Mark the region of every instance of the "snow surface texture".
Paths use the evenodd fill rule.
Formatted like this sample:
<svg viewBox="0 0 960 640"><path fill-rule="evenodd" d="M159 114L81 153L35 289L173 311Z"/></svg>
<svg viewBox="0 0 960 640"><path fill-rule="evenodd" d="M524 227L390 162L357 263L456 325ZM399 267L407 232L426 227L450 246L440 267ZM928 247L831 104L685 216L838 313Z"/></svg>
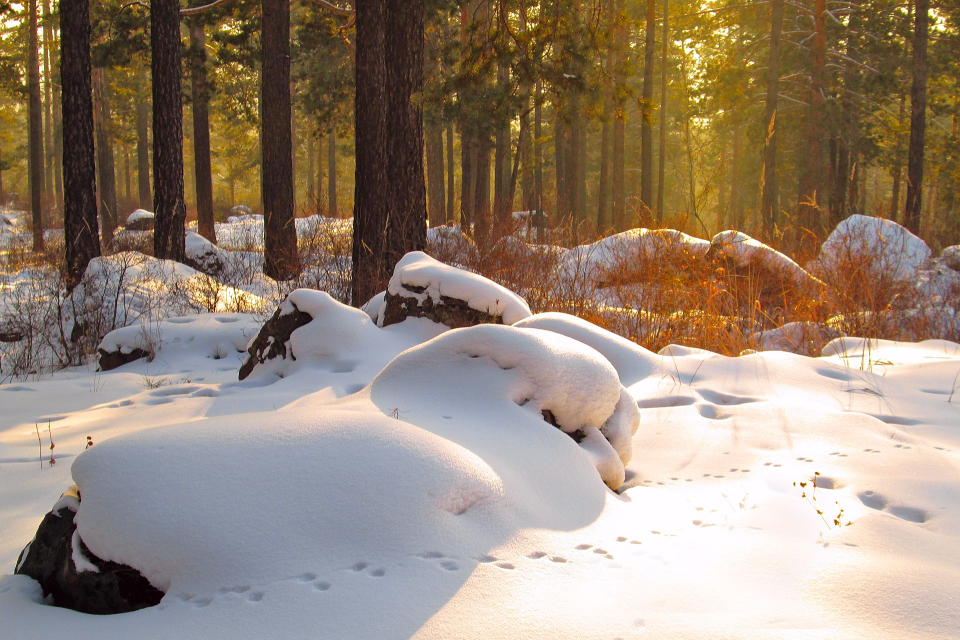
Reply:
<svg viewBox="0 0 960 640"><path fill-rule="evenodd" d="M126 224L129 225L140 220L151 220L155 218L155 215L151 212L141 209L137 209L128 216L126 220Z"/></svg>
<svg viewBox="0 0 960 640"><path fill-rule="evenodd" d="M364 313L336 321L338 309L318 295L304 304L333 325L359 324L390 338L333 353L338 360L350 350L359 371L385 367L368 390L342 398L343 380L363 377L322 364L342 335L311 329L326 351L298 360L284 378L262 374L238 384L239 352L216 355L218 343L242 344L251 321L232 315L195 316L177 329L166 326L158 357L103 374L73 368L42 380L0 386L0 561L9 573L42 517L70 483L70 462L81 485L80 536L98 556L136 562L169 591L157 607L119 616L88 616L44 605L36 583L20 575L0 578L0 638L62 634L80 638L263 638L279 633L292 638L702 638L706 637L941 638L955 636L960 616L960 522L959 345L941 341L912 344L842 339L830 344L823 359L773 352L732 359L674 345L657 355L561 313L533 316L514 327L487 326L446 333L429 343L418 320L378 330ZM556 374L533 348L472 358L457 336L501 332L550 349L547 330L579 340L612 362L642 417L619 496L604 487L589 456L568 435L544 421L532 401L520 407L510 395L531 384L528 356L548 384ZM35 425L49 421L58 465L38 464ZM605 412L615 400L612 381L602 387ZM584 351L584 366L602 365L592 351ZM401 351L417 343L393 362L378 350ZM598 406L577 419L601 420ZM794 482L808 482L806 499Z"/></svg>
<svg viewBox="0 0 960 640"><path fill-rule="evenodd" d="M436 304L442 304L442 296L465 301L470 308L492 315L501 316L505 324L512 324L530 315L530 310L525 301L509 290L481 276L446 265L420 251L407 253L397 264L388 286L387 293L417 300L421 303L429 297ZM377 323L383 324L382 306Z"/></svg>
<svg viewBox="0 0 960 640"><path fill-rule="evenodd" d="M931 251L925 242L900 225L890 220L856 214L842 221L823 243L818 260L822 266L831 269L842 268L844 264L867 265L877 273L882 273L898 281L912 281L916 279L917 271L931 256Z"/></svg>

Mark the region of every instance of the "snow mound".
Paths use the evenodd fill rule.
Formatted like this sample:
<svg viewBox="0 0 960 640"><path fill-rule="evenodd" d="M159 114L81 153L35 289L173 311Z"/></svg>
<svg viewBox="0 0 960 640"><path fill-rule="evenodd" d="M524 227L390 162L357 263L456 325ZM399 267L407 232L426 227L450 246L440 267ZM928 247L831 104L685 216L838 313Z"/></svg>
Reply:
<svg viewBox="0 0 960 640"><path fill-rule="evenodd" d="M535 329L520 329L498 325L480 325L473 327L453 330L399 355L374 379L370 389L374 400L394 389L419 381L434 394L445 395L465 383L470 397L483 399L484 407L481 411L490 419L504 403L511 403L540 418L560 429L580 444L606 484L616 490L624 481L624 465L631 457L630 439L639 424L639 413L636 405L623 388L613 366L595 350L580 342L556 333ZM448 384L433 380L435 373L452 365L460 365L462 374ZM494 373L494 381L473 370L474 366ZM402 407L411 400L402 397L396 400Z"/></svg>
<svg viewBox="0 0 960 640"><path fill-rule="evenodd" d="M931 257L931 251L924 241L896 222L879 218L855 214L840 222L821 247L818 263L820 267L829 270L840 270L867 267L896 281L911 282L916 278L918 269Z"/></svg>
<svg viewBox="0 0 960 640"><path fill-rule="evenodd" d="M941 253L940 259L944 265L953 270L960 272L960 245L954 245L944 248Z"/></svg>
<svg viewBox="0 0 960 640"><path fill-rule="evenodd" d="M204 313L171 318L152 324L137 324L120 328L108 333L98 346L98 353L129 355L138 353L179 359L199 355L216 360L226 359L244 351L251 336L255 334L260 325L252 315L236 313Z"/></svg>
<svg viewBox="0 0 960 640"><path fill-rule="evenodd" d="M729 261L738 269L759 269L784 275L792 279L796 285L801 286L817 283L816 279L794 261L782 253L755 239L741 232L733 230L726 230L715 235L711 242L710 250L712 254L721 256Z"/></svg>
<svg viewBox="0 0 960 640"><path fill-rule="evenodd" d="M386 557L411 556L458 539L475 554L501 538L506 527L496 506L503 490L499 479L489 466L469 451L404 422L371 413L328 409L317 415L289 412L240 414L141 431L105 441L78 456L71 469L82 498L75 520L81 539L96 556L134 567L161 591L197 593L242 583L275 581L309 573L316 575L373 563Z"/></svg>
<svg viewBox="0 0 960 640"><path fill-rule="evenodd" d="M133 212L127 217L126 224L129 225L141 220L154 220L155 216L154 213L147 211L143 209L138 209Z"/></svg>
<svg viewBox="0 0 960 640"><path fill-rule="evenodd" d="M559 266L565 276L575 278L580 274L590 279L596 279L598 286L602 286L611 274L622 264L633 264L639 261L667 259L674 260L679 256L691 258L699 258L705 255L710 246L709 242L672 229L652 229L640 228L626 231L604 238L594 243L575 247L565 252Z"/></svg>
<svg viewBox="0 0 960 640"><path fill-rule="evenodd" d="M622 383L629 386L657 372L660 368L660 356L622 337L575 316L557 312L535 314L517 323L515 327L546 330L572 338L596 350L614 366Z"/></svg>
<svg viewBox="0 0 960 640"><path fill-rule="evenodd" d="M364 311L342 304L324 292L297 288L280 305L271 320L248 345L248 356L241 369L241 380L251 374L257 377L268 375L285 378L304 370L336 374L342 378L340 389L361 389L394 357L405 349L438 335L446 328L429 321L414 319L383 329L377 326Z"/></svg>
<svg viewBox="0 0 960 640"><path fill-rule="evenodd" d="M378 324L384 326L390 296L415 300L420 307L429 300L435 308L442 306L450 299L464 301L470 309L501 319L503 323L512 324L530 315L530 309L524 300L506 288L483 277L442 263L421 252L417 251L406 254L397 264L387 290L388 301L378 319Z"/></svg>

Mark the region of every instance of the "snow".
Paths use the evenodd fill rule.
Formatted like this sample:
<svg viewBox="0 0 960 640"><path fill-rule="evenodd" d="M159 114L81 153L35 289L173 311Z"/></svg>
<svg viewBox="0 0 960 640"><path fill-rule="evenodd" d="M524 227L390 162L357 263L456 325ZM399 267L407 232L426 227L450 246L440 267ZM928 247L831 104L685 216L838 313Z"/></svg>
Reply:
<svg viewBox="0 0 960 640"><path fill-rule="evenodd" d="M780 252L741 232L733 230L727 230L716 234L711 241L711 248L733 262L737 267L745 268L753 264L758 264L772 271L785 273L790 275L799 286L810 284L813 279L807 272L794 261Z"/></svg>
<svg viewBox="0 0 960 640"><path fill-rule="evenodd" d="M154 219L155 215L151 212L142 209L138 209L134 211L127 217L126 224L129 225L139 220L150 219Z"/></svg>
<svg viewBox="0 0 960 640"><path fill-rule="evenodd" d="M509 290L481 276L446 265L422 252L416 251L407 254L397 263L387 289L389 294L415 298L421 302L429 297L436 303L441 303L444 296L464 301L473 309L502 317L504 323L512 324L530 315L530 309L525 301ZM412 291L412 287L423 291Z"/></svg>
<svg viewBox="0 0 960 640"><path fill-rule="evenodd" d="M827 269L848 269L854 266L867 265L873 271L884 274L897 281L913 281L919 268L931 257L931 251L925 242L904 227L890 220L856 214L840 222L822 245L818 260L821 266Z"/></svg>
<svg viewBox="0 0 960 640"><path fill-rule="evenodd" d="M135 566L167 593L157 607L115 616L90 616L47 605L37 583L21 575L0 577L0 637L153 638L473 638L949 638L960 628L960 344L941 340L910 343L844 337L831 341L817 358L770 350L734 358L674 345L655 353L574 317L555 313L527 316L511 326L486 325L450 331L421 317L380 329L369 315L318 291L297 290L283 303L314 317L290 336L287 357L259 365L247 380L236 380L244 349L264 318L238 313L167 314L155 326L154 356L101 374L88 365L0 386L0 567L9 574L50 506L75 508L78 535L93 554ZM103 343L124 350L143 346L137 325L108 334ZM76 481L82 501L65 489ZM559 429L540 413L549 408ZM579 444L568 433L583 430Z"/></svg>

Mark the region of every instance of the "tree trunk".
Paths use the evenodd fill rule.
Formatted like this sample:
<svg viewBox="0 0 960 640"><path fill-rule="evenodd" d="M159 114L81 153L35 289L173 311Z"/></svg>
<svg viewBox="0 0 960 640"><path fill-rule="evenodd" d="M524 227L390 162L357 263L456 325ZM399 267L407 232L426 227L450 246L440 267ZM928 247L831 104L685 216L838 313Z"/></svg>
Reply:
<svg viewBox="0 0 960 640"><path fill-rule="evenodd" d="M470 233L472 224L474 220L473 210L475 195L474 181L476 152L473 136L465 124L465 117L460 128L461 146L461 226L464 231Z"/></svg>
<svg viewBox="0 0 960 640"><path fill-rule="evenodd" d="M50 72L48 79L52 85L52 122L53 154L52 163L53 167L54 193L57 210L63 212L62 142L62 123L59 67L56 63L57 45L52 26L48 24L45 28L45 37L48 41L47 45L50 57ZM48 0L44 0L44 15L52 20L53 16L50 10Z"/></svg>
<svg viewBox="0 0 960 640"><path fill-rule="evenodd" d="M261 134L261 158L262 170L261 192L264 214L264 273L276 280L288 280L295 276L300 270L294 213L293 177L291 129L290 68L290 32L288 0L262 0L261 22L262 58L261 85L262 107Z"/></svg>
<svg viewBox="0 0 960 640"><path fill-rule="evenodd" d="M48 203L55 203L59 213L60 206L56 196L54 173L54 165L56 161L53 145L52 101L51 28L49 23L46 19L50 17L49 0L43 0L43 14L45 18L43 26L43 55L44 77L44 133L45 179L45 198Z"/></svg>
<svg viewBox="0 0 960 640"><path fill-rule="evenodd" d="M33 229L33 251L38 252L43 250L44 244L43 237L42 198L44 191L44 176L42 110L38 52L38 38L37 33L38 23L37 0L29 0L28 17L27 65L28 87L28 107L29 135L28 142L29 188L30 192Z"/></svg>
<svg viewBox="0 0 960 640"><path fill-rule="evenodd" d="M608 98L604 108L604 119L602 123L601 137L600 162L597 193L597 212L596 225L598 233L603 233L609 226L609 188L610 184L609 169L609 163L610 133L611 125L609 121L612 109L612 103Z"/></svg>
<svg viewBox="0 0 960 640"><path fill-rule="evenodd" d="M127 208L131 199L131 169L129 148L124 144L124 204L123 209Z"/></svg>
<svg viewBox="0 0 960 640"><path fill-rule="evenodd" d="M473 207L476 237L482 244L489 233L491 213L491 184L490 175L491 153L491 142L488 133L482 133L475 141L476 149L474 175L474 203Z"/></svg>
<svg viewBox="0 0 960 640"><path fill-rule="evenodd" d="M101 254L97 226L97 216L93 111L91 87L89 0L60 0L61 92L64 133L63 175L64 179L64 221L66 280L68 290L72 290L80 281L89 262Z"/></svg>
<svg viewBox="0 0 960 640"><path fill-rule="evenodd" d="M915 0L915 22L913 52L913 78L911 92L911 122L908 158L908 175L906 205L904 212L904 225L915 234L920 234L924 163L925 131L928 69L927 60L927 50L929 11L929 0Z"/></svg>
<svg viewBox="0 0 960 640"><path fill-rule="evenodd" d="M430 226L440 226L445 219L445 188L443 138L443 123L436 117L425 120L425 139L427 170L427 183L429 191L429 196L427 200Z"/></svg>
<svg viewBox="0 0 960 640"><path fill-rule="evenodd" d="M150 211L153 207L153 200L151 191L149 157L150 155L148 135L150 122L151 108L146 96L147 75L145 69L141 71L138 89L140 94L137 104L137 163L139 208Z"/></svg>
<svg viewBox="0 0 960 640"><path fill-rule="evenodd" d="M308 163L307 180L307 200L312 211L316 214L316 204L318 199L316 191L316 180L315 182L316 163L314 143L314 136L311 134L307 136L307 148L306 150Z"/></svg>
<svg viewBox="0 0 960 640"><path fill-rule="evenodd" d="M446 213L445 218L447 223L451 225L455 223L454 207L455 180L454 171L454 143L453 138L454 134L452 122L448 122L446 126L446 166L447 172Z"/></svg>
<svg viewBox="0 0 960 640"><path fill-rule="evenodd" d="M800 178L798 208L800 224L808 229L820 231L824 225L820 215L820 206L823 201L823 144L825 109L824 93L825 89L826 43L826 0L814 0L814 22L813 55L810 90L806 110L806 155Z"/></svg>
<svg viewBox="0 0 960 640"><path fill-rule="evenodd" d="M185 255L185 216L182 139L181 50L179 8L179 0L151 0L151 32L153 115L154 209L155 216L154 251L157 258L183 262Z"/></svg>
<svg viewBox="0 0 960 640"><path fill-rule="evenodd" d="M511 143L510 120L505 114L501 113L496 115L495 136L494 171L494 213L497 231L501 232L511 213L512 203L508 202L508 196L510 176ZM497 78L500 94L504 95L508 91L509 73L509 67L504 61L498 61L497 70ZM504 3L498 3L502 11Z"/></svg>
<svg viewBox="0 0 960 640"><path fill-rule="evenodd" d="M641 109L641 206L645 214L653 209L653 171L652 138L653 98L655 43L656 9L656 0L646 0L646 11L645 47Z"/></svg>
<svg viewBox="0 0 960 640"><path fill-rule="evenodd" d="M669 35L669 9L668 0L663 0L662 50L661 61L661 100L659 117L658 181L656 219L657 226L662 226L664 217L665 177L666 133L667 111L667 66ZM781 0L772 0L776 2Z"/></svg>
<svg viewBox="0 0 960 640"><path fill-rule="evenodd" d="M390 276L389 266L384 258L388 213L389 190L387 180L385 148L387 133L385 102L386 50L386 0L370 0L356 3L356 47L355 68L356 76L355 109L356 171L354 207L352 291L352 304L359 307L384 288Z"/></svg>
<svg viewBox="0 0 960 640"><path fill-rule="evenodd" d="M97 161L99 176L99 205L102 247L109 249L112 244L114 234L118 225L116 188L115 165L112 141L112 125L110 108L103 68L94 68L92 72L94 99L94 115Z"/></svg>
<svg viewBox="0 0 960 640"><path fill-rule="evenodd" d="M556 203L555 207L558 225L569 227L571 223L568 194L566 159L568 155L567 149L568 128L563 120L562 109L554 104L554 155Z"/></svg>
<svg viewBox="0 0 960 640"><path fill-rule="evenodd" d="M211 165L210 133L209 122L209 104L210 94L207 78L205 38L205 30L202 22L196 21L190 25L191 57L191 84L193 119L195 187L196 193L198 233L211 242L216 243Z"/></svg>
<svg viewBox="0 0 960 640"><path fill-rule="evenodd" d="M731 169L730 174L731 178L730 199L730 215L732 228L736 230L743 230L744 223L743 216L743 210L741 206L740 181L741 131L741 127L739 123L735 123L733 133L733 143Z"/></svg>
<svg viewBox="0 0 960 640"><path fill-rule="evenodd" d="M777 122L781 50L781 38L784 0L771 0L772 4L771 30L767 82L766 106L764 123L766 131L764 153L763 174L761 182L761 224L769 234L780 222L776 165L777 161Z"/></svg>
<svg viewBox="0 0 960 640"><path fill-rule="evenodd" d="M534 141L533 145L534 165L533 207L536 212L535 223L537 227L537 242L543 242L545 228L547 224L546 214L543 210L543 163L541 139L542 135L542 81L538 78L536 82L534 112Z"/></svg>
<svg viewBox="0 0 960 640"><path fill-rule="evenodd" d="M338 189L337 184L337 158L336 133L335 129L331 129L328 138L328 155L327 159L328 179L327 195L328 197L328 216L335 218L339 216L337 193Z"/></svg>

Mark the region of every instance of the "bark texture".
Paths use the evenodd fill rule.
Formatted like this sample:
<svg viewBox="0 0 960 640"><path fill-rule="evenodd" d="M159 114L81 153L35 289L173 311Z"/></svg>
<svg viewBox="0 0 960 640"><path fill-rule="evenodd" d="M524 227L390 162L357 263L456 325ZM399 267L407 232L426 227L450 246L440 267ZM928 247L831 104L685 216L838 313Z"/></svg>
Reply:
<svg viewBox="0 0 960 640"><path fill-rule="evenodd" d="M911 122L908 158L908 175L906 204L904 214L904 224L912 232L916 234L920 233L924 164L925 130L928 74L927 49L929 14L929 0L916 0L913 57L913 79L911 91Z"/></svg>
<svg viewBox="0 0 960 640"><path fill-rule="evenodd" d="M181 53L179 0L151 0L151 30L153 115L154 207L155 220L154 251L157 258L182 262L185 257L185 220L186 214L184 196L182 137Z"/></svg>
<svg viewBox="0 0 960 640"><path fill-rule="evenodd" d="M262 170L261 192L264 212L264 273L277 280L287 280L299 273L299 261L294 213L293 172L291 129L292 115L290 93L290 28L288 0L262 0L261 22L262 60L261 83L262 88L261 135Z"/></svg>
<svg viewBox="0 0 960 640"><path fill-rule="evenodd" d="M99 192L99 207L102 245L107 248L112 244L114 234L118 225L118 213L115 170L115 161L111 137L111 114L103 68L92 69L94 100L94 114Z"/></svg>
<svg viewBox="0 0 960 640"><path fill-rule="evenodd" d="M60 0L61 74L61 95L64 130L63 134L64 224L67 288L71 289L78 284L90 260L100 255L100 243L97 231L97 217L93 111L91 85L89 0Z"/></svg>
<svg viewBox="0 0 960 640"><path fill-rule="evenodd" d="M29 185L33 232L33 251L38 252L43 250L43 196L45 185L43 150L42 102L39 73L38 38L37 34L38 22L37 0L29 0L28 15L27 62L28 92L28 147Z"/></svg>
<svg viewBox="0 0 960 640"><path fill-rule="evenodd" d="M194 163L198 224L199 234L216 244L211 167L209 117L209 87L207 79L205 37L205 30L202 23L196 22L190 25L191 55L191 85L193 112Z"/></svg>

